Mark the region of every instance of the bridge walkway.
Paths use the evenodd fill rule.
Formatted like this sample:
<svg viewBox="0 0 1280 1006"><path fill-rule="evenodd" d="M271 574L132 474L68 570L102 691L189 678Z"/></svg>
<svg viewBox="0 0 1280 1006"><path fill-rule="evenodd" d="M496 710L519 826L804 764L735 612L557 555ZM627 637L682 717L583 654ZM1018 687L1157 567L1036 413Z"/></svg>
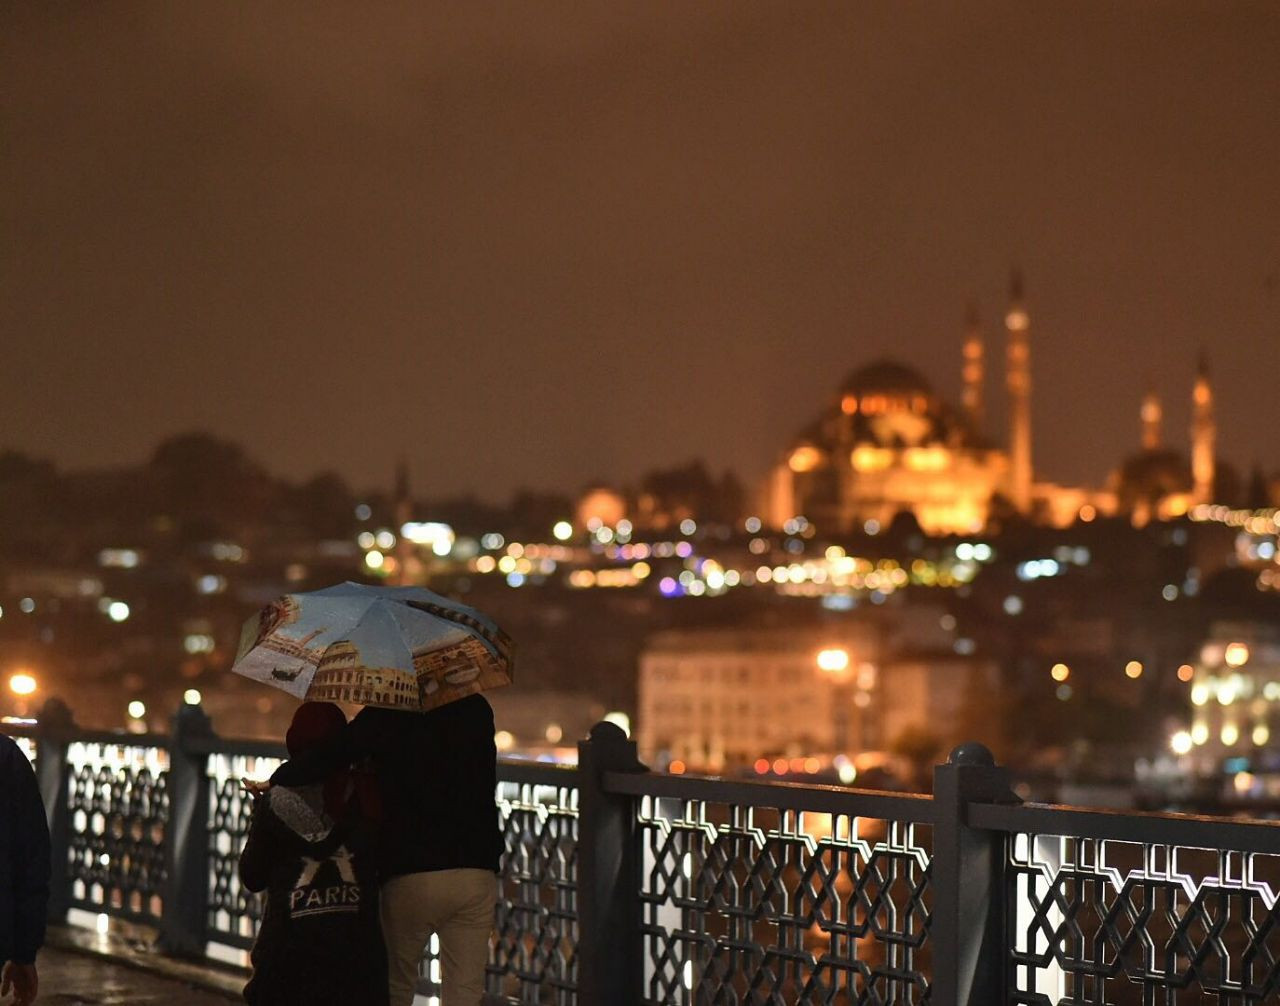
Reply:
<svg viewBox="0 0 1280 1006"><path fill-rule="evenodd" d="M240 998L229 993L198 986L190 981L176 976L170 977L98 954L70 948L70 944L58 941L42 950L38 958L40 985L38 1000L39 1006L226 1006Z"/></svg>

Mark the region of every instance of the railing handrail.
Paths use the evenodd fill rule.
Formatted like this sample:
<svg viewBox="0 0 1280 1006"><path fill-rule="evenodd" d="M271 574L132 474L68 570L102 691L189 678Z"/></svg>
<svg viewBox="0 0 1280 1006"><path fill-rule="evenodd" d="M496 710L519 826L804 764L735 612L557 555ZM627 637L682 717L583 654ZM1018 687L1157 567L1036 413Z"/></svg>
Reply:
<svg viewBox="0 0 1280 1006"><path fill-rule="evenodd" d="M701 799L811 813L830 813L869 818L889 818L910 823L934 823L936 813L932 797L926 794L898 793L830 785L786 782L766 782L689 774L635 773L610 771L603 774L605 791L621 795Z"/></svg>
<svg viewBox="0 0 1280 1006"><path fill-rule="evenodd" d="M37 740L48 737L71 743L93 743L119 747L153 747L166 750L170 747L170 735L155 732L133 733L123 730L86 729L75 725L51 724L36 722L0 722L0 732L11 737L23 737Z"/></svg>
<svg viewBox="0 0 1280 1006"><path fill-rule="evenodd" d="M502 758L498 760L498 781L520 784L527 784L560 788L577 786L579 775L577 766L531 761L523 759Z"/></svg>
<svg viewBox="0 0 1280 1006"><path fill-rule="evenodd" d="M114 747L129 747L154 748L170 752L172 741L171 735L155 733L131 733L124 731L98 730L76 729L57 729L51 733L69 743L99 744Z"/></svg>
<svg viewBox="0 0 1280 1006"><path fill-rule="evenodd" d="M187 741L188 750L200 754L219 754L233 756L257 757L287 759L289 755L283 742L252 739L230 739L211 734L207 736L193 737Z"/></svg>
<svg viewBox="0 0 1280 1006"><path fill-rule="evenodd" d="M975 828L1012 834L1037 834L1247 852L1280 854L1280 822L1259 819L1229 818L1166 813L1111 810L1036 803L1013 805L970 803L966 823Z"/></svg>

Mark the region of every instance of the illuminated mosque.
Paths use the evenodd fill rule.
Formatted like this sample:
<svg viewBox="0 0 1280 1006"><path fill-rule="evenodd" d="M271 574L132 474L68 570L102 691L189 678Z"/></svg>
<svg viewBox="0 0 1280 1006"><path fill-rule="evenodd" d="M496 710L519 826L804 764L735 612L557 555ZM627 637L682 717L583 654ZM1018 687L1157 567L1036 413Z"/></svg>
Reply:
<svg viewBox="0 0 1280 1006"><path fill-rule="evenodd" d="M1142 401L1142 451L1124 461L1103 489L1067 487L1036 480L1032 461L1030 319L1023 300L1020 276L1014 274L1005 318L1008 429L1002 446L983 437L986 368L983 339L975 313L970 311L962 344L962 399L959 409L942 399L915 368L884 359L853 370L815 420L796 437L766 478L762 516L777 529L801 515L822 529L845 531L885 529L899 512L911 512L926 534L976 533L1002 513L1016 513L1037 523L1063 527L1079 520L1127 512L1136 523L1179 516L1195 504L1211 502L1217 473L1212 388L1202 359L1193 390L1190 461L1162 444L1160 400L1151 394Z"/></svg>

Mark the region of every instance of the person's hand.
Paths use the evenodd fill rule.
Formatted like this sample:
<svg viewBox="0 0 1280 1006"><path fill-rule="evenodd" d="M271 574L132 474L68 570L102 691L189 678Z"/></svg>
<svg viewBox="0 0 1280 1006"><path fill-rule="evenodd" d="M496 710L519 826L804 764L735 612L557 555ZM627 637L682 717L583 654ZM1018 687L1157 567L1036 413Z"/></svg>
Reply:
<svg viewBox="0 0 1280 1006"><path fill-rule="evenodd" d="M267 792L271 785L269 780L255 780L246 778L242 778L240 781L244 789L255 799Z"/></svg>
<svg viewBox="0 0 1280 1006"><path fill-rule="evenodd" d="M14 996L11 1006L30 1006L35 1003L38 989L38 974L35 964L20 964L9 960L4 966L0 979L0 997L7 996L12 989Z"/></svg>

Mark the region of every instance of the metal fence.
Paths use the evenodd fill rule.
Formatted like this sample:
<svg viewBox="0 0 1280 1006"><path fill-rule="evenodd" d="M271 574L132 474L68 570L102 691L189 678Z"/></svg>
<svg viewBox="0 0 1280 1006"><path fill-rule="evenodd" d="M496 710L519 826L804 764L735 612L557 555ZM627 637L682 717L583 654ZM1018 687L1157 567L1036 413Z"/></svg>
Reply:
<svg viewBox="0 0 1280 1006"><path fill-rule="evenodd" d="M1280 1001L1280 828L1265 822L1114 813L1018 803L1002 770L979 745L963 745L935 772L933 797L649 773L617 727L600 723L580 746L578 769L503 760L496 797L505 846L490 958L489 990L510 1002L562 1006L779 1006L790 1003L846 1006L1130 1004L1246 1006ZM59 920L74 910L154 925L166 952L188 956L244 954L259 923L260 901L240 888L235 866L251 810L237 780L267 776L284 752L279 746L220 740L197 708L186 707L169 736L87 733L52 715L20 734L36 765L56 847L51 912ZM438 945L433 940L422 962L420 992L439 995Z"/></svg>
<svg viewBox="0 0 1280 1006"><path fill-rule="evenodd" d="M1005 963L1009 1003L1043 1006L1060 1003L1171 1004L1211 1003L1232 1006L1280 1002L1280 829L1276 825L1161 815L1121 814L1063 808L978 806L972 809L972 824L994 837L1003 850L1005 910L1009 931Z"/></svg>

